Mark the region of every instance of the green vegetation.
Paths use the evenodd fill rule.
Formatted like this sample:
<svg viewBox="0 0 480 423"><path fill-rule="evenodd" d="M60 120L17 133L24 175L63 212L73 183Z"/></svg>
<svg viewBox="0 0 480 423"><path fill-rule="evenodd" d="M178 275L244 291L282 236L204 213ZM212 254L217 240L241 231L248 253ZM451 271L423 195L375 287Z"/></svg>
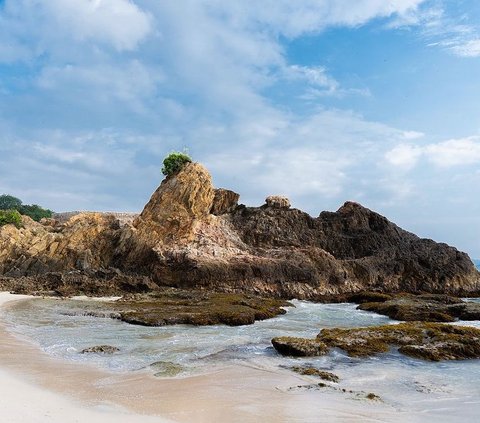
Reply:
<svg viewBox="0 0 480 423"><path fill-rule="evenodd" d="M192 162L190 156L185 153L177 152L172 152L164 159L163 164L162 173L167 176L169 176L177 172L186 164Z"/></svg>
<svg viewBox="0 0 480 423"><path fill-rule="evenodd" d="M14 224L18 229L21 225L21 217L20 213L16 210L0 210L0 226L2 226L8 224Z"/></svg>
<svg viewBox="0 0 480 423"><path fill-rule="evenodd" d="M53 212L51 210L42 208L41 206L35 204L31 205L24 205L22 201L19 199L10 195L4 194L0 196L0 210L6 211L10 211L14 210L18 212L22 215L30 216L33 220L38 221L44 218L50 218Z"/></svg>

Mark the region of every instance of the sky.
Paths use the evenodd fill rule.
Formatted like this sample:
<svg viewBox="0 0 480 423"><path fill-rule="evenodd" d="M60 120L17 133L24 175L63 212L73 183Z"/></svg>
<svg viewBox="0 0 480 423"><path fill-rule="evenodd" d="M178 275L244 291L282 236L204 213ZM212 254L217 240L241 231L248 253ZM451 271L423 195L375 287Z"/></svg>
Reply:
<svg viewBox="0 0 480 423"><path fill-rule="evenodd" d="M140 211L162 179L162 160L169 152L185 150L210 170L216 187L229 188L241 194L240 203L258 207L269 194L287 195L294 206L316 216L323 210L336 210L347 200L356 201L422 237L448 243L480 259L480 2L473 0L183 0L0 0L0 192L14 195L27 203L36 203L54 210Z"/></svg>

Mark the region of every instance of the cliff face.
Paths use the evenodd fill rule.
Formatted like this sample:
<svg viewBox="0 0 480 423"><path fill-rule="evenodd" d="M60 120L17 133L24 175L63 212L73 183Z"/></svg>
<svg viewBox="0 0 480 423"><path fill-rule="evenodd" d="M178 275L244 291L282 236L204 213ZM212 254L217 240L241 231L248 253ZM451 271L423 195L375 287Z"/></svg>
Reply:
<svg viewBox="0 0 480 423"><path fill-rule="evenodd" d="M17 277L44 275L39 280L44 280L49 272L92 272L114 268L138 279L143 274L141 289L150 289L152 284L185 287L199 287L227 291L242 291L283 297L314 298L363 290L466 293L480 290L480 275L467 255L450 246L419 238L390 222L384 217L353 202L347 202L336 212L323 212L316 219L299 210L289 208L288 201L281 208L273 201L259 208L237 207L238 195L228 190L214 190L208 171L201 164L191 163L178 173L165 179L135 221L121 226L115 217L101 214L80 214L63 224L52 222L39 224L24 218L24 228L17 229L10 225L0 228L0 274Z"/></svg>

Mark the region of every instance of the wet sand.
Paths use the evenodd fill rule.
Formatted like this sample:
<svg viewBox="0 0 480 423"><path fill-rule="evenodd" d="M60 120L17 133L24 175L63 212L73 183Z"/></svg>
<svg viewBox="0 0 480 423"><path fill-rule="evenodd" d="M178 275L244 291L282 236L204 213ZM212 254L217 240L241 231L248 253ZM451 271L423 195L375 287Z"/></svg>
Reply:
<svg viewBox="0 0 480 423"><path fill-rule="evenodd" d="M172 421L179 422L317 422L375 422L422 421L421 416L408 416L391 406L380 401L370 401L357 396L328 389L306 389L305 386L319 383L318 379L297 375L289 370L269 371L240 365L228 367L210 374L185 378L160 379L141 372L112 373L84 364L75 364L49 356L33 344L12 335L0 324L0 406L2 421L15 422L82 422L87 420L91 423L114 421L121 423L134 421L139 423ZM0 307L8 307L8 302L23 300L22 296L0 293Z"/></svg>

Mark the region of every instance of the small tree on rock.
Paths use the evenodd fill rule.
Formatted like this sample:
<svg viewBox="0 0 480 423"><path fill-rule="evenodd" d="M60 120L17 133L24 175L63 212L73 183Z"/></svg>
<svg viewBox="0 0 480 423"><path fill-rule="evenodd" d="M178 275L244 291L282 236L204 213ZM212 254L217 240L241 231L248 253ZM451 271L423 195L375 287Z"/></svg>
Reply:
<svg viewBox="0 0 480 423"><path fill-rule="evenodd" d="M177 172L187 164L192 162L192 159L186 153L176 152L172 152L165 158L163 162L162 173L167 176L169 176Z"/></svg>

